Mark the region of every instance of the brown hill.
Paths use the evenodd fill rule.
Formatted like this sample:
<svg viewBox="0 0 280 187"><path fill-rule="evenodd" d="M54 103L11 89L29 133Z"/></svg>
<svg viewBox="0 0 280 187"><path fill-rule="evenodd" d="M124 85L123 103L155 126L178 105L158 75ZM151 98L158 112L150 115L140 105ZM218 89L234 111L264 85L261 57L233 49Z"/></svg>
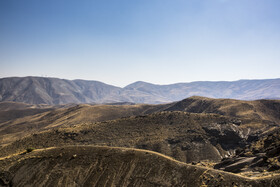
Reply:
<svg viewBox="0 0 280 187"><path fill-rule="evenodd" d="M127 186L224 186L280 186L280 181L279 177L252 179L220 171L216 171L208 168L194 166L182 163L160 154L141 150L122 148L94 147L90 146L70 146L72 147L54 148L43 150L33 151L33 152L8 158L0 161L2 167L2 171L0 175L0 186L25 186L29 185L36 186Z"/></svg>
<svg viewBox="0 0 280 187"><path fill-rule="evenodd" d="M11 182L20 185L22 181L29 182L23 179L28 177L16 172L19 168L28 168L34 159L26 156L37 153L25 154L26 150L39 149L44 149L52 147L62 147L73 145L79 146L86 145L135 148L155 151L174 158L180 161L196 164L202 164L212 162L220 162L214 167L221 170L239 173L243 175L254 177L277 174L280 169L279 158L279 146L277 133L279 128L279 101L275 100L242 101L227 99L214 99L198 97L192 97L182 101L169 104L155 105L133 105L126 103L130 105L119 105L115 103L108 105L91 105L87 104L52 107L37 105L29 105L14 103L0 103L1 112L10 113L16 119L0 122L0 155L1 159L0 164L5 170L0 176L3 184ZM50 166L66 168L64 161L55 159L45 162ZM66 175L71 176L71 172L66 174L61 174L65 180L57 179L59 184L68 184ZM33 174L36 178L55 174ZM256 180L254 184L259 184L268 182L264 180ZM17 109L23 113L18 116L13 114ZM44 172L60 172L52 169ZM272 184L276 184L273 178L269 178ZM21 159L27 161L17 165ZM28 112L35 108L35 114ZM68 155L76 155L71 150ZM106 168L112 166L100 164ZM167 186L173 186L170 180ZM84 152L80 155L87 154L93 152ZM39 162L37 170L42 166ZM20 178L14 181L16 175ZM80 183L84 184L83 178ZM193 184L185 181L186 184ZM93 181L101 182L97 179ZM271 156L272 151L275 155ZM213 183L208 182L209 186ZM8 168L17 168L12 170ZM162 185L166 183L158 183ZM140 184L147 184L136 182Z"/></svg>
<svg viewBox="0 0 280 187"><path fill-rule="evenodd" d="M165 110L170 111L183 111L195 113L214 113L234 117L253 120L254 122L258 121L263 123L272 124L280 124L280 100L265 100L245 101L230 99L216 99L201 97L194 96L175 103L170 107Z"/></svg>
<svg viewBox="0 0 280 187"><path fill-rule="evenodd" d="M45 105L35 105L22 103L14 102L0 102L0 123L7 122L5 121L13 120L18 118L22 118L22 117L34 115L40 113L41 113L52 110L56 108L55 106Z"/></svg>
<svg viewBox="0 0 280 187"><path fill-rule="evenodd" d="M137 115L149 114L165 110L168 111L182 111L198 113L214 113L227 116L236 117L235 125L236 124L242 123L241 127L252 130L259 128L259 133L267 130L266 126L278 126L275 124L280 124L280 101L276 100L243 101L227 99L214 99L199 97L192 97L172 104L158 105L125 105L121 106L117 105L112 106L104 105L91 105L57 106L62 108L54 110L54 106L40 105L31 105L20 103L0 103L0 130L0 134L2 136L0 144L8 143L14 140L36 132L49 129L55 127L69 125L67 126L88 122L96 122L116 119L122 117ZM46 113L41 113L49 110L53 111ZM12 119L12 121L7 121Z"/></svg>
<svg viewBox="0 0 280 187"><path fill-rule="evenodd" d="M189 162L204 159L217 160L227 155L232 155L234 149L244 146L252 141L257 139L265 132L271 131L279 126L276 124L279 120L279 101L274 100L242 101L226 99L215 99L196 97L192 97L172 104L158 105L80 105L67 108L62 108L2 123L0 123L0 143L2 146L24 137L60 127L56 133L46 132L51 134L39 141L42 145L35 145L41 147L46 147L50 144L47 138L54 142L62 143L60 139L53 139L48 136L55 136L57 132L69 134L69 133L78 131L84 138L72 142L80 144L99 144L134 147L153 150L178 158L180 160ZM203 115L197 115L182 113L160 113L153 115L143 116L143 115L164 110L175 111L185 111L199 113L206 113ZM92 140L85 140L87 136L83 135L86 130L93 127L98 135L92 134L87 135L93 137ZM123 117L128 117L123 119L101 123L104 127L101 132L96 123L104 121L117 119ZM198 153L203 155L203 149L208 150L209 154L206 156L193 156ZM19 150L22 150L29 146L27 140ZM216 113L222 115L207 115L207 113ZM170 126L171 130L164 125L175 124ZM182 131L174 133L176 128ZM36 138L32 138L32 141L36 142ZM190 124L188 127L182 124ZM138 116L139 117L129 117L127 116ZM55 143L50 146L57 146ZM117 137L110 139L107 137ZM187 151L193 148L193 151ZM79 129L81 126L84 130ZM164 132L164 136L160 135ZM119 141L123 138L123 142Z"/></svg>
<svg viewBox="0 0 280 187"><path fill-rule="evenodd" d="M156 151L173 157L179 160L186 162L205 160L219 161L221 158L232 154L234 149L241 147L246 145L246 141L249 135L256 131L253 129L249 130L235 124L237 120L234 118L223 116L216 114L198 114L182 112L160 112L146 115L126 117L121 119L94 123L92 122L74 123L75 125L60 126L60 128L52 129L41 133L37 133L22 139L18 140L11 144L2 148L0 154L2 156L6 156L10 154L22 151L29 147L40 148L53 147L67 145L83 145L88 144L138 148ZM263 128L271 128L264 125ZM67 115L63 114L67 120Z"/></svg>
<svg viewBox="0 0 280 187"><path fill-rule="evenodd" d="M55 127L66 126L70 127L76 124L89 123L87 122L93 123L103 121L116 119L118 118L136 115L147 114L158 111L163 110L170 105L90 105L84 104L82 105L76 105L68 107L67 106L63 106L44 108L32 108L28 107L18 110L14 110L9 104L10 110L0 111L0 119L3 121L0 121L0 145L6 144L11 142L17 139L27 136L33 133L41 132ZM22 105L13 103L15 105ZM31 105L32 107L35 105ZM57 108L62 107L64 108Z"/></svg>

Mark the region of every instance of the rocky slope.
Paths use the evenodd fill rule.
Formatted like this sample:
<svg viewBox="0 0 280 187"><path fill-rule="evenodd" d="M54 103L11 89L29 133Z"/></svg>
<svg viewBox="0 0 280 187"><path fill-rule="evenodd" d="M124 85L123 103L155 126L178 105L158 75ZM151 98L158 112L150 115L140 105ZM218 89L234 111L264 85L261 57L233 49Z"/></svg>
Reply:
<svg viewBox="0 0 280 187"><path fill-rule="evenodd" d="M26 186L31 184L34 186L126 186L217 186L277 186L280 184L280 178L276 177L253 179L247 178L224 172L206 168L189 165L179 162L160 154L142 150L118 148L83 146L70 146L72 147L55 148L34 151L23 155L19 155L0 160L2 172L0 170L0 186Z"/></svg>
<svg viewBox="0 0 280 187"><path fill-rule="evenodd" d="M200 82L182 83L167 85L158 85L142 82L137 82L129 85L123 88L113 86L96 81L74 80L69 80L53 78L37 77L25 77L21 78L17 77L13 77L9 78L4 78L0 79L0 101L11 101L28 103L33 104L56 104L79 103L103 103L122 102L145 103L155 104L176 101L195 95L216 98L230 98L246 100L263 99L279 99L280 97L279 93L280 87L280 79L254 80L244 80L229 82Z"/></svg>
<svg viewBox="0 0 280 187"><path fill-rule="evenodd" d="M219 163L214 166L213 168L236 173L241 173L248 176L257 176L264 175L266 172L279 173L280 169L280 130L279 128L271 132L267 133L267 134L251 144L241 149L237 150L235 155L231 157L224 159Z"/></svg>
<svg viewBox="0 0 280 187"><path fill-rule="evenodd" d="M233 154L235 149L241 147L245 146L249 136L254 134L259 128L249 130L245 128L242 128L243 124L239 125L236 124L237 119L216 114L196 114L177 111L179 112L160 112L147 115L134 116L113 120L94 123L91 122L77 123L73 125L60 126L60 128L55 128L39 133L35 133L22 139L17 140L9 145L0 148L0 156L4 156L23 151L28 147L41 148L69 145L83 145L88 144L138 148L151 150L171 156L181 161L188 162L204 160L218 161L222 158ZM269 126L263 125L263 128L270 128Z"/></svg>

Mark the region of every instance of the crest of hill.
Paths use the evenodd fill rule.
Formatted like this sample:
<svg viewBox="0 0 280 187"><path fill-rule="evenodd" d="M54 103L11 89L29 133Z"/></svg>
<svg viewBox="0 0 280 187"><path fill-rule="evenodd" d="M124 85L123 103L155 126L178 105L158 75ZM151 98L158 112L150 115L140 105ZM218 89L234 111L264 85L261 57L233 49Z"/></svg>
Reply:
<svg viewBox="0 0 280 187"><path fill-rule="evenodd" d="M280 125L280 100L264 100L246 101L230 99L217 99L202 97L194 96L175 103L170 107L165 110L168 111L182 111L196 113L214 113L222 115L241 118L250 119L262 120L267 121L266 123L276 124Z"/></svg>
<svg viewBox="0 0 280 187"><path fill-rule="evenodd" d="M262 178L258 179L252 179L224 172L202 167L194 166L182 163L160 154L148 151L134 149L84 146L71 146L60 148L53 148L45 150L36 150L28 154L11 157L0 161L3 168L0 177L0 186L24 186L28 185L37 186L128 186L209 186L278 186L280 183L279 177Z"/></svg>
<svg viewBox="0 0 280 187"><path fill-rule="evenodd" d="M30 116L48 111L53 110L58 107L56 107L43 104L37 105L28 104L15 102L0 102L0 124L6 122L10 120L13 120L27 116Z"/></svg>
<svg viewBox="0 0 280 187"><path fill-rule="evenodd" d="M161 111L170 106L170 104L164 105L117 105L113 104L109 105L96 105L80 104L80 105L56 107L44 109L30 109L28 108L20 110L13 110L15 109L0 111L0 145L9 143L15 140L29 135L33 133L37 133L58 127L70 127L76 124L92 123L120 118L129 116L149 114L150 113Z"/></svg>
<svg viewBox="0 0 280 187"><path fill-rule="evenodd" d="M154 104L165 103L182 100L183 99L195 95L216 98L227 98L247 100L264 99L276 99L280 98L280 79L248 80L244 80L228 82L224 81L218 82L212 82L208 81L202 82L180 83L167 85L157 85L139 81L122 88L110 85L97 81L75 80L68 80L55 78L37 77L13 77L9 78L4 78L0 79L0 101L7 101L22 102L32 104L48 104L52 105L74 103L113 103L120 102L143 103Z"/></svg>

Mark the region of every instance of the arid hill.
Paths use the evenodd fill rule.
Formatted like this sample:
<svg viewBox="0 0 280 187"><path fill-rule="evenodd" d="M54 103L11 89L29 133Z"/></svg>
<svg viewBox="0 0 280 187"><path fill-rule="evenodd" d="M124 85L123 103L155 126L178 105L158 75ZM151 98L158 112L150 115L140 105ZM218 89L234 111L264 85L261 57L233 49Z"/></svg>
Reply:
<svg viewBox="0 0 280 187"><path fill-rule="evenodd" d="M0 114L10 114L0 122L0 165L2 169L0 185L23 185L33 180L34 184L60 185L69 184L74 186L85 185L94 183L99 185L113 184L158 186L170 186L187 184L192 186L225 184L222 181L228 181L227 186L251 184L255 186L270 185L276 187L279 183L278 175L280 170L279 157L279 121L280 102L276 100L243 101L227 99L215 99L200 97L192 97L181 101L167 104L152 105L125 103L113 103L106 105L75 104L54 106L42 105L34 105L8 102L0 104ZM151 178L129 181L122 179L127 176L134 177L131 172L141 163L150 164L141 160L142 154L148 150L169 156L173 159L194 165L185 167L197 170L198 166L208 166L207 172L215 172L205 178L204 174L194 175L194 180L181 179L185 174L175 172L178 177L171 175L169 179L162 171L161 167L154 169L159 171L156 176L157 179ZM107 159L120 163L117 167L127 167L118 179L112 179L108 176L117 176L118 170L111 169L112 162L107 163ZM126 156L118 157L119 153L127 153L124 148L129 148L132 152L136 149L141 149L141 153L130 161ZM99 159L95 166L90 166L90 160L95 159L88 154L97 155ZM239 174L237 175L226 174L220 181L215 179L225 171ZM32 171L29 177L22 173L24 168ZM89 169L80 164L80 157L89 160L84 163ZM90 146L107 146L102 149L106 156L99 149ZM96 174L96 166L99 171L104 171L104 176ZM80 177L84 175L95 177L94 179ZM147 172L144 164L139 170ZM77 159L77 165L68 165ZM110 155L115 154L117 160L112 159ZM134 174L138 177L142 175L140 171ZM73 183L74 175L79 176ZM80 173L81 167L86 174ZM112 147L122 147L122 149L116 149ZM45 176L53 176L52 180ZM245 182L235 184L240 180ZM149 169L155 165L148 165ZM263 176L267 178L258 179ZM133 164L136 159L137 164ZM232 176L236 177L233 181Z"/></svg>
<svg viewBox="0 0 280 187"><path fill-rule="evenodd" d="M267 178L252 179L228 173L207 168L189 165L172 159L164 155L148 151L122 148L96 147L88 146L70 146L72 147L52 148L44 150L36 150L30 153L23 154L0 160L1 169L0 178L0 186L24 186L32 184L34 186L128 186L225 186L262 186L266 187L271 186L278 186L280 182L279 176Z"/></svg>
<svg viewBox="0 0 280 187"><path fill-rule="evenodd" d="M257 139L265 132L272 131L278 127L279 116L276 114L279 109L279 101L273 100L247 101L243 101L224 99L215 99L196 97L192 97L176 103L158 105L78 105L67 108L60 108L50 111L9 121L4 123L0 123L0 145L6 145L21 138L27 137L3 149L2 154L8 154L12 151L21 151L30 146L42 147L77 144L85 144L122 146L146 149L152 150L172 156L182 161L190 162L202 159L207 159L217 161L222 158L233 154L235 149L240 148ZM171 112L175 110L194 112L198 114L191 114L183 112ZM170 112L154 113L166 110ZM35 146L33 142L37 142ZM203 154L206 152L210 154Z"/></svg>
<svg viewBox="0 0 280 187"><path fill-rule="evenodd" d="M40 105L35 105L22 103L12 102L0 102L0 123L6 122L7 121L16 119L41 113L55 109L58 106Z"/></svg>
<svg viewBox="0 0 280 187"><path fill-rule="evenodd" d="M11 142L17 139L36 133L48 130L53 128L62 126L65 127L70 127L76 124L88 123L92 123L109 120L117 119L123 117L138 115L149 114L154 112L161 111L170 106L169 104L165 105L90 105L84 104L82 105L58 106L54 107L44 108L33 108L28 107L24 109L14 110L10 105L4 110L0 111L0 119L2 119L2 122L0 122L0 145L6 144ZM30 115L33 113L35 115Z"/></svg>
<svg viewBox="0 0 280 187"><path fill-rule="evenodd" d="M201 97L194 96L175 103L170 107L165 110L170 111L183 111L195 113L214 113L222 115L227 116L235 117L245 119L253 119L256 121L263 121L261 123L280 124L280 100L264 100L246 101L230 99L216 99Z"/></svg>
<svg viewBox="0 0 280 187"><path fill-rule="evenodd" d="M22 137L56 127L64 126L70 126L87 122L91 123L116 119L123 117L150 114L154 112L167 111L183 111L197 113L213 113L236 118L235 124L242 124L242 128L250 129L250 131L253 129L259 128L259 133L265 130L269 130L265 127L269 126L273 127L280 123L280 117L279 113L280 109L280 102L277 100L267 100L245 101L226 99L213 99L201 97L193 97L177 102L168 104L158 105L118 105L114 104L110 105L64 105L53 107L55 106L41 105L29 105L21 103L0 103L0 108L3 106L0 112L0 134L2 138L0 145L4 143L8 143Z"/></svg>
<svg viewBox="0 0 280 187"><path fill-rule="evenodd" d="M198 114L176 111L178 112L160 112L146 115L126 117L119 119L94 123L90 122L79 123L69 126L62 126L39 133L28 136L0 149L0 156L6 156L13 153L24 151L28 147L40 148L53 147L68 145L83 145L88 144L138 148L156 151L173 157L181 161L188 162L206 160L218 161L222 158L233 154L234 149L245 146L248 139L254 132L259 131L259 128L249 130L242 127L237 119L216 114ZM268 129L272 127L263 125L262 129Z"/></svg>

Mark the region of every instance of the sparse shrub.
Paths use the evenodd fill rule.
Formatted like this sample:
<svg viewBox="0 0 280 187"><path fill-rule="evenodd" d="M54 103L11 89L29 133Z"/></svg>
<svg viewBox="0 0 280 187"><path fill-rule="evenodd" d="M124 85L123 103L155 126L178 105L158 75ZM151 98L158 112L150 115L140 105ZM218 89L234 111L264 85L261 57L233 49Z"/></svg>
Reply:
<svg viewBox="0 0 280 187"><path fill-rule="evenodd" d="M35 148L29 147L30 148L26 148L26 152L29 153L33 151L34 149L35 151Z"/></svg>

